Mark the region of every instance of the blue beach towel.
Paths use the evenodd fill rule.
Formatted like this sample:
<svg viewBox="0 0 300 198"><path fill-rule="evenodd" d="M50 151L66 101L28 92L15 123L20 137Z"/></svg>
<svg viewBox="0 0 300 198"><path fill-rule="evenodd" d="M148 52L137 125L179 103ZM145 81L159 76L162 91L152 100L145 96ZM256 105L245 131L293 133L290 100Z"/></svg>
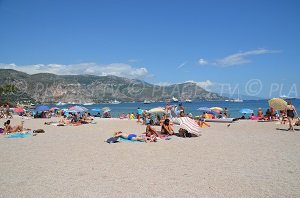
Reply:
<svg viewBox="0 0 300 198"><path fill-rule="evenodd" d="M129 140L122 137L119 137L118 141L121 142L128 142L135 143L139 142L139 143L144 141L136 140Z"/></svg>
<svg viewBox="0 0 300 198"><path fill-rule="evenodd" d="M14 133L7 135L6 134L6 138L24 138L32 135L31 134L30 132L25 132L27 133Z"/></svg>

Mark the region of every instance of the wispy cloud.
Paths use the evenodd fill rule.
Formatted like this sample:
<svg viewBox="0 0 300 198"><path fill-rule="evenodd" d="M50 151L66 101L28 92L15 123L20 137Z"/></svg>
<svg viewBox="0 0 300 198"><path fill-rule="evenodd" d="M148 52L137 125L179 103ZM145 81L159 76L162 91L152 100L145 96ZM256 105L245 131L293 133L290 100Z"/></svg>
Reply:
<svg viewBox="0 0 300 198"><path fill-rule="evenodd" d="M220 59L215 60L210 62L202 58L197 62L201 65L212 65L222 67L227 67L237 65L241 65L246 64L252 62L250 59L250 57L266 54L279 53L280 51L264 49L255 49L257 50L252 50L244 52L235 53Z"/></svg>
<svg viewBox="0 0 300 198"><path fill-rule="evenodd" d="M177 67L177 69L179 69L183 67L187 64L187 61L184 62Z"/></svg>
<svg viewBox="0 0 300 198"><path fill-rule="evenodd" d="M115 63L104 65L93 63L82 63L78 64L71 64L67 65L61 64L41 64L27 65L5 64L0 64L0 68L7 69L13 69L27 73L31 74L42 73L51 73L61 75L74 75L85 74L96 75L100 76L113 75L122 77L133 78L141 79L148 76L149 74L148 70L144 67L134 67L128 64L122 63Z"/></svg>

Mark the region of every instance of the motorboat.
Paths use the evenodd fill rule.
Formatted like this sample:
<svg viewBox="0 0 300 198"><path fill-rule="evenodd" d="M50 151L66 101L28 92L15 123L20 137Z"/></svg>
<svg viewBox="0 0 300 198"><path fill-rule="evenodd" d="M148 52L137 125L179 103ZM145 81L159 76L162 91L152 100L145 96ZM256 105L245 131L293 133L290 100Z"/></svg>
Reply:
<svg viewBox="0 0 300 198"><path fill-rule="evenodd" d="M173 102L176 103L179 101L178 99L173 96L172 99Z"/></svg>
<svg viewBox="0 0 300 198"><path fill-rule="evenodd" d="M59 102L55 104L57 105L55 106L61 106L66 105L66 103L60 102Z"/></svg>
<svg viewBox="0 0 300 198"><path fill-rule="evenodd" d="M144 100L144 102L142 103L147 104L151 104L151 101L149 100Z"/></svg>
<svg viewBox="0 0 300 198"><path fill-rule="evenodd" d="M120 104L122 102L115 100L111 102L109 103L111 104Z"/></svg>
<svg viewBox="0 0 300 198"><path fill-rule="evenodd" d="M186 99L185 102L188 103L192 103L192 100L188 99Z"/></svg>

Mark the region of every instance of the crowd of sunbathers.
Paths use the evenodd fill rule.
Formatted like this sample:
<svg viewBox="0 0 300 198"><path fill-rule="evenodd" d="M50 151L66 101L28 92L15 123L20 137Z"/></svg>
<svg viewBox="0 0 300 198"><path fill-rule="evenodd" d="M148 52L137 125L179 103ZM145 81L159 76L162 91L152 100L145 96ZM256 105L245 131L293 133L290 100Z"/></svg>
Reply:
<svg viewBox="0 0 300 198"><path fill-rule="evenodd" d="M81 117L79 113L69 113L69 116L65 115L61 116L61 118L58 123L56 122L45 122L46 125L57 124L57 126L63 126L70 125L77 126L82 124L86 124L95 123L94 118L90 113L85 112Z"/></svg>

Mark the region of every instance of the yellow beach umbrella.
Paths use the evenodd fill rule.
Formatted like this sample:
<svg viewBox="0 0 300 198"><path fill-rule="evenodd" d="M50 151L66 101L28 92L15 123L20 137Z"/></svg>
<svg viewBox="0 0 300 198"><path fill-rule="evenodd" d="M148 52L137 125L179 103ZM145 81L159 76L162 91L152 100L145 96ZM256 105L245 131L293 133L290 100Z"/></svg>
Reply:
<svg viewBox="0 0 300 198"><path fill-rule="evenodd" d="M269 106L271 107L275 110L284 110L286 108L287 104L288 103L284 100L280 98L273 98L268 101L269 102Z"/></svg>
<svg viewBox="0 0 300 198"><path fill-rule="evenodd" d="M210 109L214 111L222 111L224 110L220 107L211 107Z"/></svg>

